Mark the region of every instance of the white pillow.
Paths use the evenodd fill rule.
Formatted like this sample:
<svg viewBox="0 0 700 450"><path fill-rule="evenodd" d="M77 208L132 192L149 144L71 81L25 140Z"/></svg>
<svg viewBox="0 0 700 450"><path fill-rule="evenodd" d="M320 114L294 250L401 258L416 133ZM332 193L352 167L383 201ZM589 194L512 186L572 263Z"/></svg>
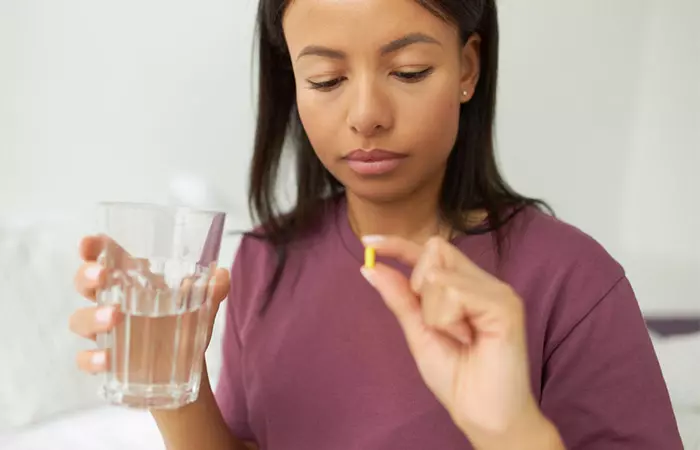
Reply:
<svg viewBox="0 0 700 450"><path fill-rule="evenodd" d="M31 423L58 413L98 404L99 399L96 395L99 380L95 377L81 375L76 368L75 355L80 349L89 348L91 344L68 332L68 318L74 310L88 304L73 289L73 276L79 264L78 245L80 236L90 228L81 213L74 216L35 218L18 221L0 220L0 296L2 307L0 320L0 431Z"/></svg>

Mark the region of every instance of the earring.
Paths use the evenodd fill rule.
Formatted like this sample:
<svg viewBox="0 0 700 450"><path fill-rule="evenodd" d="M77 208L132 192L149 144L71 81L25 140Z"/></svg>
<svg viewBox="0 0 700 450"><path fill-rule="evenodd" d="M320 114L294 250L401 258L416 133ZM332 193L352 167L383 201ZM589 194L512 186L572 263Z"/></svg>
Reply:
<svg viewBox="0 0 700 450"><path fill-rule="evenodd" d="M468 96L468 92L467 90L463 90L462 93L463 96L466 97Z"/></svg>

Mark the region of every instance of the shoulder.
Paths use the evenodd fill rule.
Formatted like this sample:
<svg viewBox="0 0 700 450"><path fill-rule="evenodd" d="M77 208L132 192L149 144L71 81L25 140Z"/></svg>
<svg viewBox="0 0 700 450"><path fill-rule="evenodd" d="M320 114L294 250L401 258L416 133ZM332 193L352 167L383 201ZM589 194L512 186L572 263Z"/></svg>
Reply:
<svg viewBox="0 0 700 450"><path fill-rule="evenodd" d="M523 298L534 325L540 328L549 330L549 337L555 340L563 338L570 330L583 320L604 301L616 302L616 287L626 280L624 268L601 243L577 227L533 208L521 211L506 228L506 240L500 271L504 280L515 288ZM636 307L626 299L618 305L609 305L621 308ZM631 292L625 292L625 296L634 296Z"/></svg>
<svg viewBox="0 0 700 450"><path fill-rule="evenodd" d="M234 271L245 272L246 276L254 276L273 269L281 258L288 262L292 261L305 254L313 251L316 247L336 238L335 222L332 209L323 213L313 225L282 245L275 245L263 226L257 226L243 233L235 255L232 276Z"/></svg>
<svg viewBox="0 0 700 450"><path fill-rule="evenodd" d="M276 254L275 247L262 237L258 228L238 233L238 241L230 270L230 285L227 304L230 318L239 322L252 315L255 308L255 299L263 293L270 273L275 268ZM242 323L237 323L238 328L242 327Z"/></svg>
<svg viewBox="0 0 700 450"><path fill-rule="evenodd" d="M334 226L336 224L332 209L326 209L320 216L317 222L305 232L300 234L283 245L276 245L266 232L265 227L260 225L241 233L241 237L235 253L231 270L231 286L230 297L246 303L259 305L262 298L268 295L267 289L273 283L273 279L277 278L276 284L289 282L289 272L299 268L307 255L336 238Z"/></svg>
<svg viewBox="0 0 700 450"><path fill-rule="evenodd" d="M505 264L519 271L528 271L563 276L577 273L582 275L590 281L598 281L603 285L611 285L624 276L624 270L621 265L600 242L576 226L534 208L527 208L515 216L505 229L506 235L504 253Z"/></svg>

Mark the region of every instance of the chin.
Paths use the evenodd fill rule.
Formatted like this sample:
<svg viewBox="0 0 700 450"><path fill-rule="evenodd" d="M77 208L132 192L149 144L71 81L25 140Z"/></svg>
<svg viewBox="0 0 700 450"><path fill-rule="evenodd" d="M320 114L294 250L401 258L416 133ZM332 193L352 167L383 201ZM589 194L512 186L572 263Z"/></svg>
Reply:
<svg viewBox="0 0 700 450"><path fill-rule="evenodd" d="M416 189L416 187L406 185L402 183L398 183L397 180L372 180L368 181L358 180L354 180L348 183L343 183L346 189L346 192L365 201L378 204L384 204L400 202L404 201L412 196Z"/></svg>
<svg viewBox="0 0 700 450"><path fill-rule="evenodd" d="M436 182L440 185L441 176L427 177L425 173L420 173L403 168L381 176L365 176L359 175L346 167L334 167L331 172L338 181L344 186L347 193L365 201L377 204L399 203L414 199L417 193L427 189L432 190L431 186Z"/></svg>

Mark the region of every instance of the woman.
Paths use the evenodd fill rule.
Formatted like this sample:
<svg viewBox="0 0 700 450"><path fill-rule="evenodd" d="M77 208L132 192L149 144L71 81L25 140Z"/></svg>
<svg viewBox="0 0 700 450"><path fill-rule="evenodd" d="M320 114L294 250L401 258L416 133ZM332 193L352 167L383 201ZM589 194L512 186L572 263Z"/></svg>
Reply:
<svg viewBox="0 0 700 450"><path fill-rule="evenodd" d="M221 381L215 394L205 381L198 401L176 411L153 413L169 449L237 449L255 445L265 449L547 449L682 449L667 391L635 297L621 267L592 238L544 213L539 202L515 193L499 175L492 146L498 55L497 15L494 0L261 0L258 19L260 68L259 113L250 182L250 203L260 226L242 240L231 273ZM297 155L297 201L291 211L281 215L275 204L276 176L287 131ZM96 286L98 238L86 238L81 249L86 263L77 276L78 290L90 298ZM109 320L100 326L94 308L78 311L71 322L74 331L89 337L112 326ZM93 373L104 369L104 358L95 350L78 356L80 368ZM380 261L375 267L362 267L363 244L375 247ZM228 284L228 273L218 275L223 300Z"/></svg>

